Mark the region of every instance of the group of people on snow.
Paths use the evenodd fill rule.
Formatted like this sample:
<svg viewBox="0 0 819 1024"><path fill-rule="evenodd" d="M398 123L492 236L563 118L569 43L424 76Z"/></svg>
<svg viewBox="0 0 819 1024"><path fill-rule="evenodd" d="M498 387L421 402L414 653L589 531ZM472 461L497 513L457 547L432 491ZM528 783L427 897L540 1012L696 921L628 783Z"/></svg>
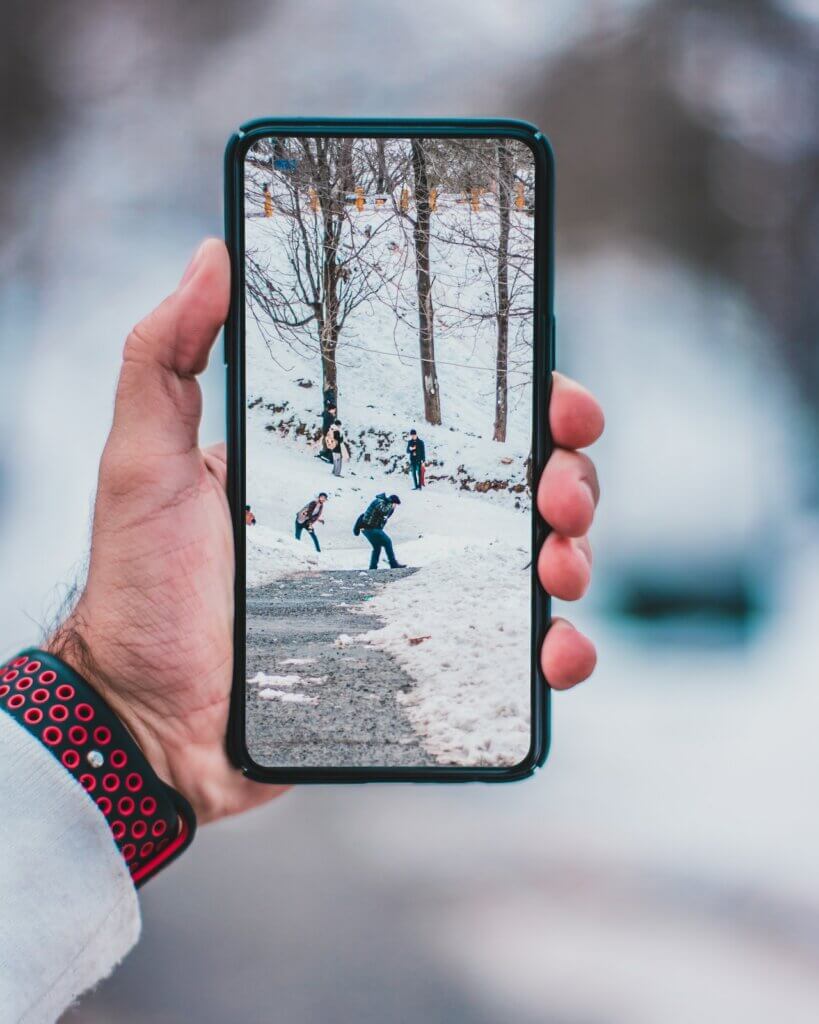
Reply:
<svg viewBox="0 0 819 1024"><path fill-rule="evenodd" d="M392 540L384 528L402 499L397 495L383 492L376 495L355 521L353 532L356 537L363 535L372 548L369 569L377 569L383 551L390 568L405 568L396 557ZM324 409L322 415L322 444L318 457L332 464L333 475L340 478L344 459L350 460L350 449L342 429L342 424L337 415L335 392L330 388L325 394ZM324 511L329 495L323 491L297 511L294 525L295 539L300 541L304 532L308 534L317 552L322 552L315 526L324 523ZM424 442L413 427L409 432L406 448L414 490L421 490L425 485L426 451ZM249 505L245 505L245 521L247 525L255 525L256 518Z"/></svg>
<svg viewBox="0 0 819 1024"><path fill-rule="evenodd" d="M375 497L358 517L353 529L355 536L363 535L372 547L369 569L377 569L382 550L391 568L405 568L406 566L398 561L394 551L392 540L385 531L386 524L401 501L399 496L394 494L389 496L382 492ZM315 528L317 523L324 523L323 513L328 497L327 492L320 492L316 498L311 500L298 511L295 518L295 538L300 541L303 531L309 535L317 552L322 551Z"/></svg>
<svg viewBox="0 0 819 1024"><path fill-rule="evenodd" d="M342 474L343 461L351 458L350 446L343 432L341 420L337 416L334 391L328 390L325 394L325 404L322 416L321 448L318 457L331 464L333 475L339 478ZM425 485L426 452L424 442L413 427L409 433L409 439L406 447L414 489L420 491Z"/></svg>

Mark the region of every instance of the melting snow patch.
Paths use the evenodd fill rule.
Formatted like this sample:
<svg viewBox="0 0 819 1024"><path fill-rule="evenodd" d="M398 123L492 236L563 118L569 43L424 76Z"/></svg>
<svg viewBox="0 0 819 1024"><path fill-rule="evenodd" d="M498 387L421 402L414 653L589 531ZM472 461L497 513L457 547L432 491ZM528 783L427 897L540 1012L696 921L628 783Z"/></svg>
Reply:
<svg viewBox="0 0 819 1024"><path fill-rule="evenodd" d="M260 698L267 700L279 700L283 702L296 703L301 703L315 705L318 703L318 697L311 697L304 694L290 692L271 688L267 688L260 691Z"/></svg>
<svg viewBox="0 0 819 1024"><path fill-rule="evenodd" d="M300 681L300 677L296 674L286 675L267 675L260 671L248 682L256 683L260 686L278 686L291 687Z"/></svg>

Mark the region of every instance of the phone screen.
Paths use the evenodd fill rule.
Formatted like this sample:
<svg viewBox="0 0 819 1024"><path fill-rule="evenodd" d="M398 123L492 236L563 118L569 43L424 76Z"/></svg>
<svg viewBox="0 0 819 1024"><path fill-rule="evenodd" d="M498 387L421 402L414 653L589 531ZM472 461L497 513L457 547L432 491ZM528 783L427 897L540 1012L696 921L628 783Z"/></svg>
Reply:
<svg viewBox="0 0 819 1024"><path fill-rule="evenodd" d="M389 137L276 135L259 138L245 152L243 172L244 273L246 741L250 757L261 767L509 767L523 762L532 747L532 450L534 350L535 158L527 144L510 137Z"/></svg>

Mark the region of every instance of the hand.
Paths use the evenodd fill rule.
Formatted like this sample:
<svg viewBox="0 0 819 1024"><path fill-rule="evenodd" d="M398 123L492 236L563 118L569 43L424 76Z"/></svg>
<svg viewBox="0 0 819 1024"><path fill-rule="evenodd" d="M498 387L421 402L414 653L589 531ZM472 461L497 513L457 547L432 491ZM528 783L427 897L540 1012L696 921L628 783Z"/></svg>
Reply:
<svg viewBox="0 0 819 1024"><path fill-rule="evenodd" d="M50 649L73 665L98 690L131 731L158 774L188 798L202 823L252 807L278 794L284 787L270 787L248 780L228 762L224 749L232 666L234 556L226 484L225 445L201 450L197 439L203 398L195 376L204 370L212 345L228 311L230 267L225 246L216 239L202 244L174 293L133 329L125 344L112 428L101 459L87 584L75 610L49 643Z"/></svg>
<svg viewBox="0 0 819 1024"><path fill-rule="evenodd" d="M224 244L212 239L201 246L175 291L131 332L125 346L112 427L101 461L88 578L76 608L48 643L49 649L70 663L97 689L129 728L159 775L188 797L202 823L264 803L287 788L252 782L228 763L224 748L231 682L234 556L226 487L225 446L201 450L197 439L203 398L195 376L202 372L228 310L230 269ZM590 576L590 551L586 537L599 493L592 461L573 449L591 444L602 432L603 416L595 400L581 387L556 374L550 416L556 449L540 481L537 507L554 528L539 556L538 571L544 586L557 597L576 600L586 590ZM562 620L556 620L543 645L543 668L553 687L566 688L585 678L594 668L595 655L592 643Z"/></svg>

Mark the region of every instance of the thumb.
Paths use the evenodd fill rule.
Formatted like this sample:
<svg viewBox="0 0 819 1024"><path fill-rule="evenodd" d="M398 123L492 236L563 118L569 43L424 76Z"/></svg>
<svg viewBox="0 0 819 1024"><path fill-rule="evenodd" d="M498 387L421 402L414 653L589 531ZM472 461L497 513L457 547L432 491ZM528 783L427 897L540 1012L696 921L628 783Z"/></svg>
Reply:
<svg viewBox="0 0 819 1024"><path fill-rule="evenodd" d="M112 433L119 444L137 443L144 454L172 454L188 450L197 444L202 402L201 391L194 377L205 369L213 343L227 315L230 289L230 263L224 243L216 239L207 239L198 249L175 291L133 328L126 341L117 392Z"/></svg>

